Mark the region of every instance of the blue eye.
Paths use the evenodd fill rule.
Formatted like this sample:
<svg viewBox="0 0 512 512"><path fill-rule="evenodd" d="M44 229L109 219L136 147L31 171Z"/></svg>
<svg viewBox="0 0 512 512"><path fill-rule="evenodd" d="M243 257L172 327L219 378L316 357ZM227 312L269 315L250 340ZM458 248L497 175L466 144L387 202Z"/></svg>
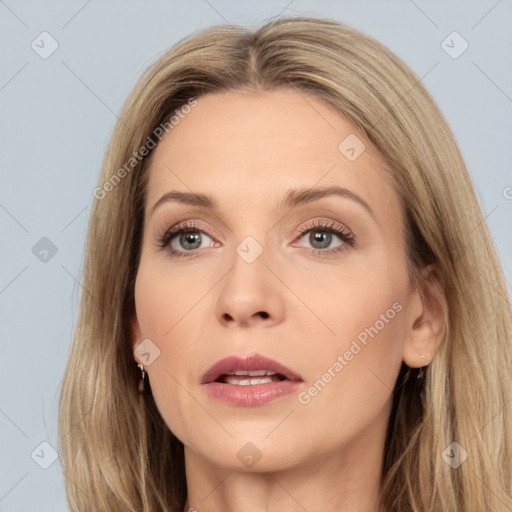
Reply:
<svg viewBox="0 0 512 512"><path fill-rule="evenodd" d="M312 246L313 251L312 252L316 254L330 254L339 252L355 245L355 236L347 229L345 227L332 222L322 221L322 222L314 224L300 231L301 239L309 233L308 241ZM337 238L342 242L334 248L329 248L334 238Z"/></svg>
<svg viewBox="0 0 512 512"><path fill-rule="evenodd" d="M188 256L201 248L204 236L211 240L211 238L207 235L192 222L190 223L180 224L167 231L159 240L159 244L162 250L166 248L169 250L171 256ZM173 246L174 238L181 248L177 248ZM213 241L209 244L210 248L214 245Z"/></svg>
<svg viewBox="0 0 512 512"><path fill-rule="evenodd" d="M187 223L179 224L166 231L159 239L159 245L162 250L166 249L169 253L171 257L180 256L189 257L196 254L201 248L218 246L219 244L215 242L196 224L192 221ZM312 247L312 252L317 255L325 256L337 253L355 245L355 236L345 227L331 221L318 222L299 231L300 239L304 238L309 233L308 240ZM332 249L331 245L336 238L341 242ZM206 237L210 242L204 245Z"/></svg>

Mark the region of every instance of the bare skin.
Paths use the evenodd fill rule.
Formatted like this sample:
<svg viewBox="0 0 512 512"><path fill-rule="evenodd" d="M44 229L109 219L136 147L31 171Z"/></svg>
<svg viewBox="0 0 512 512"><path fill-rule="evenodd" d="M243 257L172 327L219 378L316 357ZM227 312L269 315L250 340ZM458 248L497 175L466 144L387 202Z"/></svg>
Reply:
<svg viewBox="0 0 512 512"><path fill-rule="evenodd" d="M329 511L367 512L380 510L379 486L386 428L390 415L392 390L403 360L410 368L428 365L440 344L444 328L439 299L434 289L415 289L408 278L403 237L404 221L400 199L385 178L384 164L363 134L331 107L312 95L285 90L254 94L234 92L205 95L156 148L148 182L141 259L136 282L136 316L132 323L132 347L149 338L161 353L146 369L157 406L167 425L184 444L188 498L185 510L193 508L200 512ZM206 390L200 379L212 364L228 355L245 355L256 352L276 360L303 376L302 389L261 406L241 407L216 400ZM344 187L361 198L371 208L371 213L356 199L331 195L292 208L279 206L290 188ZM212 195L218 203L218 211L168 200L153 208L161 196L172 190ZM176 224L194 220L195 243L177 233L162 250L158 238ZM367 148L352 162L337 147L349 134L355 134ZM250 235L263 252L250 264L235 249ZM355 243L325 231L325 225L355 236ZM250 468L242 456L248 453L259 458ZM326 384L315 392L310 390L320 378ZM169 250L185 253L185 257L173 256Z"/></svg>

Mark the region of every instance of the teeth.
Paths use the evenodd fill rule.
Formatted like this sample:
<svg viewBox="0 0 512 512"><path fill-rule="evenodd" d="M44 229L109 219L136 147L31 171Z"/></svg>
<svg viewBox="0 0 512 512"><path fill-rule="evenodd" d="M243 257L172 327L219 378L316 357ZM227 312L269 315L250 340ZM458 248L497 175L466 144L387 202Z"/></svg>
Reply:
<svg viewBox="0 0 512 512"><path fill-rule="evenodd" d="M240 385L244 386L251 385L264 384L274 382L273 377L255 378L242 379L232 376L225 376L224 382L228 384Z"/></svg>
<svg viewBox="0 0 512 512"><path fill-rule="evenodd" d="M233 375L242 375L255 376L274 375L277 373L276 372L265 370L256 370L250 371L240 370L236 370Z"/></svg>

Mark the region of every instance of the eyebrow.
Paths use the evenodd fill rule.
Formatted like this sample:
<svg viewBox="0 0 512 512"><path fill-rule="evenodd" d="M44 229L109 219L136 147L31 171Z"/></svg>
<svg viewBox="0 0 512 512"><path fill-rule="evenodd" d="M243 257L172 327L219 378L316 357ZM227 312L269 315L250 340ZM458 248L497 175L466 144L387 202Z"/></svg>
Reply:
<svg viewBox="0 0 512 512"><path fill-rule="evenodd" d="M281 208L292 208L315 201L328 196L337 196L350 199L361 205L371 216L375 218L375 214L369 204L361 197L348 189L336 186L321 188L311 188L289 189L281 203ZM168 202L176 202L187 205L202 207L214 211L218 210L218 203L213 196L201 193L170 191L161 196L159 200L154 205L152 209L153 212L161 205Z"/></svg>

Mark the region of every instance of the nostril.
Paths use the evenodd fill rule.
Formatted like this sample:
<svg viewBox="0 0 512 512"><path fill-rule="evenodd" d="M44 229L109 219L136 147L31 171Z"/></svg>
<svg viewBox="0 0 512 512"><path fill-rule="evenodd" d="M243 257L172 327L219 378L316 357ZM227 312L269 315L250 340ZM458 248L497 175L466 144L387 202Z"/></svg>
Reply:
<svg viewBox="0 0 512 512"><path fill-rule="evenodd" d="M263 312L259 312L259 313L261 317L266 319L267 317L268 319L269 315L267 312L261 311Z"/></svg>

